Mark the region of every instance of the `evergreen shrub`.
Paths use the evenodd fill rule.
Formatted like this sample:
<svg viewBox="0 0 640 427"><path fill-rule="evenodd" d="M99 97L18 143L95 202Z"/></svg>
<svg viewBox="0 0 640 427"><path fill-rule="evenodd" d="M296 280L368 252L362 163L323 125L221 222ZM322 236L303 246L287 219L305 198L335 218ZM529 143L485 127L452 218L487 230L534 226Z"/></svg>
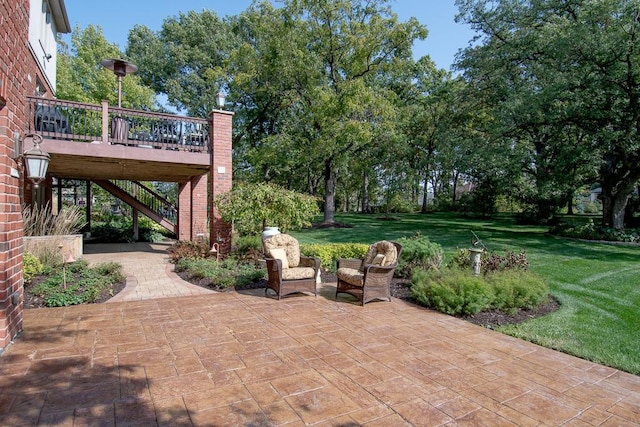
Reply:
<svg viewBox="0 0 640 427"><path fill-rule="evenodd" d="M475 314L488 308L493 300L493 293L490 285L481 276L474 276L469 273L458 270L447 270L429 271L415 270L412 276L411 294L419 303L426 306L451 315L466 315Z"/></svg>
<svg viewBox="0 0 640 427"><path fill-rule="evenodd" d="M549 292L548 285L541 277L531 272L520 270L500 270L483 275L475 276L469 271L445 268L441 270L428 272L423 270L414 270L411 280L411 293L418 303L451 315L468 315L492 309L508 313L513 313L520 309L533 309L546 301Z"/></svg>
<svg viewBox="0 0 640 427"><path fill-rule="evenodd" d="M398 266L395 273L396 277L409 278L413 270L418 269L429 271L439 269L443 260L443 250L441 245L430 241L427 237L418 233L411 237L403 237L397 240L402 246L402 250Z"/></svg>
<svg viewBox="0 0 640 427"><path fill-rule="evenodd" d="M549 293L549 289L547 284L543 278L531 272L519 271L510 270L486 275L485 277L488 283L492 286L494 297L491 307L500 311L509 313L513 313L520 309L532 309L540 305L546 301Z"/></svg>

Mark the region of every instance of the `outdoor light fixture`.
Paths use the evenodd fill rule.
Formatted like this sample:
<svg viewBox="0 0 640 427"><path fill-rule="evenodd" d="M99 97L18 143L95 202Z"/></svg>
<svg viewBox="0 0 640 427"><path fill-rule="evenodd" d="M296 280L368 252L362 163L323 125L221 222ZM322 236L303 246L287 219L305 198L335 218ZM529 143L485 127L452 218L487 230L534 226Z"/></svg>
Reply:
<svg viewBox="0 0 640 427"><path fill-rule="evenodd" d="M213 243L212 247L209 252L210 255L216 257L216 261L219 261L220 257L220 252L219 243Z"/></svg>
<svg viewBox="0 0 640 427"><path fill-rule="evenodd" d="M119 59L104 59L99 63L104 67L114 72L117 77L118 81L118 107L121 107L121 86L122 78L128 74L135 73L139 68L135 65L127 61Z"/></svg>
<svg viewBox="0 0 640 427"><path fill-rule="evenodd" d="M14 132L14 154L13 158L17 163L20 162L25 166L26 177L30 179L33 183L35 188L38 188L40 183L45 179L50 159L50 155L46 152L40 149L40 144L43 139L41 135L33 133L26 134L24 139L31 138L33 146L29 151L22 152L22 144L23 140L18 132Z"/></svg>
<svg viewBox="0 0 640 427"><path fill-rule="evenodd" d="M225 104L225 94L221 91L219 91L216 95L215 97L216 103L219 109L223 109L223 108Z"/></svg>

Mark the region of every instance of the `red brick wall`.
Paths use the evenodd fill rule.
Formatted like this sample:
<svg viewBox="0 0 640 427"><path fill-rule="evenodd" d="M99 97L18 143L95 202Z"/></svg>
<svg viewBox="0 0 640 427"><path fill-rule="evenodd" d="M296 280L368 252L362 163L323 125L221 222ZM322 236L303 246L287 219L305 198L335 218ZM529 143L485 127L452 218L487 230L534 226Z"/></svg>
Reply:
<svg viewBox="0 0 640 427"><path fill-rule="evenodd" d="M14 147L13 134L16 130L23 134L26 127L26 95L34 92L37 67L28 47L28 30L29 0L7 0L0 3L0 95L2 103L7 103L0 110L0 351L6 347L22 329L22 278L23 226L21 208L21 180L11 175L18 165L11 159ZM19 298L16 305L12 300L12 294Z"/></svg>
<svg viewBox="0 0 640 427"><path fill-rule="evenodd" d="M232 187L232 123L233 113L219 110L213 110L210 115L213 146L209 179L209 205L213 215L209 218L210 224L211 241L219 243L221 252L228 253L231 248L231 226L220 218L219 214L213 205L213 201L217 195L230 191Z"/></svg>
<svg viewBox="0 0 640 427"><path fill-rule="evenodd" d="M213 199L219 194L230 191L232 186L232 121L233 113L219 110L215 110L210 115L212 146L211 167L208 175L193 178L188 182L179 184L178 205L179 209L178 226L178 240L196 240L200 238L208 238L212 244L219 243L223 252L229 252L231 245L231 229L230 225L221 220L214 208L214 215L210 217L209 213L213 206Z"/></svg>
<svg viewBox="0 0 640 427"><path fill-rule="evenodd" d="M178 240L192 240L191 235L192 235L191 228L191 182L187 182L185 183L179 183L178 190L178 229L177 236Z"/></svg>
<svg viewBox="0 0 640 427"><path fill-rule="evenodd" d="M207 175L195 177L191 180L192 194L192 240L203 239L209 238L208 233L207 210L207 204L208 200L207 195Z"/></svg>

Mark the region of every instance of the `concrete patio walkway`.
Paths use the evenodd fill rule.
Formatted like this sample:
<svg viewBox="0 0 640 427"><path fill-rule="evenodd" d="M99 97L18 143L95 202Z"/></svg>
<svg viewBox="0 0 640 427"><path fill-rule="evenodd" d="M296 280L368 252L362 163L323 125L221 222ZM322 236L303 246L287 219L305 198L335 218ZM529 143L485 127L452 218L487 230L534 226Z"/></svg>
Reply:
<svg viewBox="0 0 640 427"><path fill-rule="evenodd" d="M167 250L174 243L169 241L160 243L148 243L144 242L115 244L85 244L83 257L92 264L108 262L115 262L123 265L123 271L127 278L127 285L124 290L117 294L110 302L135 301L171 297L211 294L212 291L191 284L183 280L173 271L174 267L169 261Z"/></svg>
<svg viewBox="0 0 640 427"><path fill-rule="evenodd" d="M305 295L276 300L264 297L263 290L202 294L127 301L54 309L34 309L25 311L24 332L0 357L0 426L48 425L171 426L309 426L436 426L440 425L499 426L622 426L640 425L640 378L506 336L400 300L368 303L364 308L345 300L333 301L334 284L325 284L319 296ZM139 287L149 286L150 295L155 294L153 282L166 280L160 272L136 275L152 262L146 252L129 256ZM153 251L158 259L163 259L162 250Z"/></svg>

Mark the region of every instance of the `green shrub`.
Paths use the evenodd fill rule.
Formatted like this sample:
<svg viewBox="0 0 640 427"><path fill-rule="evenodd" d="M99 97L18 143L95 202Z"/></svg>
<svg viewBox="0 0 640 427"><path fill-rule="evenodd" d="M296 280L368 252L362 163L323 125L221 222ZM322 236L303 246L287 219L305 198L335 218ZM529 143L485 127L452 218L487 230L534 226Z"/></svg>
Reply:
<svg viewBox="0 0 640 427"><path fill-rule="evenodd" d="M457 269L445 269L437 271L414 270L411 280L411 293L418 303L451 315L463 315L474 314L485 310L494 309L504 312L513 313L519 309L533 309L546 301L549 293L548 285L541 277L528 271L518 270L505 270L495 271L485 275L475 276L469 271Z"/></svg>
<svg viewBox="0 0 640 427"><path fill-rule="evenodd" d="M236 238L234 242L234 247L233 251L236 256L241 259L257 259L262 257L263 251L262 243L262 239L260 235L248 235L242 236Z"/></svg>
<svg viewBox="0 0 640 427"><path fill-rule="evenodd" d="M411 294L419 303L426 306L451 315L464 315L477 313L490 307L493 297L491 286L481 277L472 275L459 270L441 270L429 272L421 270L415 270L411 279Z"/></svg>
<svg viewBox="0 0 640 427"><path fill-rule="evenodd" d="M550 229L550 234L566 237L589 240L599 240L625 242L640 242L640 229L629 228L622 230L597 226L590 218L586 223L576 224L561 222Z"/></svg>
<svg viewBox="0 0 640 427"><path fill-rule="evenodd" d="M399 194L395 194L385 203L381 207L382 214L387 212L394 213L411 213L417 211L417 206L405 197Z"/></svg>
<svg viewBox="0 0 640 427"><path fill-rule="evenodd" d="M500 311L511 313L515 312L519 309L532 309L538 306L547 300L549 292L549 288L544 279L533 273L526 271L514 271L512 270L489 274L485 276L486 280L490 283L494 290L494 299L492 303L492 307Z"/></svg>
<svg viewBox="0 0 640 427"><path fill-rule="evenodd" d="M48 307L58 307L79 304L96 302L102 293L112 288L114 284L124 281L122 267L116 263L99 264L91 268L86 260L79 261L59 266L48 271L48 277L38 284L31 287L25 287L25 291L42 298Z"/></svg>
<svg viewBox="0 0 640 427"><path fill-rule="evenodd" d="M105 276L118 277L122 277L122 267L120 264L113 262L105 262L107 263L102 263L95 266L92 270L96 272L97 274Z"/></svg>
<svg viewBox="0 0 640 427"><path fill-rule="evenodd" d="M91 235L95 242L122 243L129 243L133 242L133 227L124 220L104 222L93 222L91 228Z"/></svg>
<svg viewBox="0 0 640 427"><path fill-rule="evenodd" d="M44 269L43 265L37 257L29 252L24 252L23 257L23 278L26 283L30 282L33 277L37 275L43 273Z"/></svg>
<svg viewBox="0 0 640 427"><path fill-rule="evenodd" d="M145 215L140 215L139 220L139 241L155 243L161 242L169 238L175 237L175 235L171 232ZM131 223L131 232L133 235L133 227Z"/></svg>
<svg viewBox="0 0 640 427"><path fill-rule="evenodd" d="M470 250L466 248L457 248L455 253L446 265L447 268L452 269L457 269L464 270L470 268Z"/></svg>
<svg viewBox="0 0 640 427"><path fill-rule="evenodd" d="M443 259L443 251L441 245L430 241L427 237L418 233L414 236L409 238L405 237L398 239L398 243L402 245L402 250L396 274L399 277L411 278L411 274L414 269L420 269L428 271L440 269Z"/></svg>
<svg viewBox="0 0 640 427"><path fill-rule="evenodd" d="M307 256L314 256L320 259L322 267L328 270L335 270L337 259L344 258L364 258L370 245L359 243L334 243L332 244L301 244L300 247L301 253Z"/></svg>
<svg viewBox="0 0 640 427"><path fill-rule="evenodd" d="M106 215L104 221L93 221L91 228L91 234L93 239L97 242L122 243L129 243L134 241L133 223L131 219L117 215ZM163 227L144 215L140 215L139 219L138 228L139 233L137 241L156 242L161 242L170 237L174 237L174 235Z"/></svg>
<svg viewBox="0 0 640 427"><path fill-rule="evenodd" d="M265 271L254 264L240 262L230 257L220 261L217 261L211 258L206 259L200 258L181 258L176 262L175 271L179 273L184 272L188 274L190 279L203 280L207 280L212 288L226 288L234 286L243 286L255 281L265 278Z"/></svg>

